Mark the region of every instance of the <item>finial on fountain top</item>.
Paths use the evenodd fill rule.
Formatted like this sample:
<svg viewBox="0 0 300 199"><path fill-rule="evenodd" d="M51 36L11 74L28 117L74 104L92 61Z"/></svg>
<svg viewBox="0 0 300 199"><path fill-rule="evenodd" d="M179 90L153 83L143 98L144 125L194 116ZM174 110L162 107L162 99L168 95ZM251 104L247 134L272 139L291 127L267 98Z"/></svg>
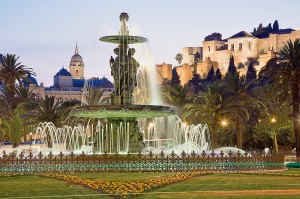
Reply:
<svg viewBox="0 0 300 199"><path fill-rule="evenodd" d="M121 35L129 35L128 27L127 27L126 23L129 19L129 17L128 13L122 12L120 15L120 19L121 23L122 23L120 32L118 33Z"/></svg>

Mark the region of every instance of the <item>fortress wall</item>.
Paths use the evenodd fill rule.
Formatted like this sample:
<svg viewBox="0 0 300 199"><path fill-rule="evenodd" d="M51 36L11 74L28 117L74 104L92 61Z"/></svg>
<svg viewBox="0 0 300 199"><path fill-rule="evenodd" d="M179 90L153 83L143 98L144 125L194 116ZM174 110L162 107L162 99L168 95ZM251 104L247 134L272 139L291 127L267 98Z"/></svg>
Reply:
<svg viewBox="0 0 300 199"><path fill-rule="evenodd" d="M164 78L165 79L171 80L172 78L172 64L159 64L157 65L156 66L156 72L158 84L162 84Z"/></svg>
<svg viewBox="0 0 300 199"><path fill-rule="evenodd" d="M186 84L192 79L193 75L194 67L190 67L188 64L184 64L180 67L176 67L176 70L180 78L181 84L181 85L185 85Z"/></svg>

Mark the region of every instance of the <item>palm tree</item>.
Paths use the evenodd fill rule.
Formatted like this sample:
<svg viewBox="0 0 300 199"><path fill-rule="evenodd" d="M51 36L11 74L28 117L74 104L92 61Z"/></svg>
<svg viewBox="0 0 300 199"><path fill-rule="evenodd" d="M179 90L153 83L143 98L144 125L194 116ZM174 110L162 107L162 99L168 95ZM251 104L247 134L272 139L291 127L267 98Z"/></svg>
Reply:
<svg viewBox="0 0 300 199"><path fill-rule="evenodd" d="M291 105L290 100L284 101L282 103L278 95L279 94L270 94L270 90L272 90L271 86L269 85L263 85L265 86L261 86L254 89L253 92L256 98L262 102L265 106L266 107L266 111L262 111L260 115L259 121L257 122L256 129L269 135L269 137L273 139L273 148L277 154L278 150L277 135L281 129L284 129L289 128L292 126L292 122L289 117L289 115L291 112Z"/></svg>
<svg viewBox="0 0 300 199"><path fill-rule="evenodd" d="M27 78L25 77L29 74L35 75L35 74L32 69L33 68L28 68L25 66L20 63L22 62L18 62L19 57L18 56L17 58L15 54L8 54L3 57L2 67L0 69L0 78L9 89L10 94L9 107L11 112L16 106L15 95L16 91L15 84L17 80L21 86L21 80Z"/></svg>
<svg viewBox="0 0 300 199"><path fill-rule="evenodd" d="M183 59L183 54L182 53L178 53L177 55L176 53L175 59L179 64L181 67L181 63Z"/></svg>
<svg viewBox="0 0 300 199"><path fill-rule="evenodd" d="M175 110L179 117L181 117L183 114L183 106L190 101L190 96L188 95L188 91L187 86L184 86L178 85L173 87L169 86L164 86L163 89L163 96L164 100L163 101L167 104L172 106Z"/></svg>
<svg viewBox="0 0 300 199"><path fill-rule="evenodd" d="M221 89L220 84L216 83L214 83L208 86L206 86L206 92L204 92L200 91L199 94L194 96L192 103L189 103L184 106L185 110L185 112L183 116L183 119L188 121L192 121L192 123L199 123L199 122L207 124L210 128L212 144L212 149L217 148L218 134L217 130L222 111L222 102Z"/></svg>
<svg viewBox="0 0 300 199"><path fill-rule="evenodd" d="M242 134L248 121L250 117L250 111L252 108L260 106L263 107L263 105L256 99L250 96L249 93L250 89L254 86L254 81L247 83L244 75L240 77L238 73L233 74L229 73L225 77L223 87L222 98L223 96L223 113L232 120L235 124L235 128L237 136L237 147L242 149L242 145L243 141L242 138Z"/></svg>
<svg viewBox="0 0 300 199"><path fill-rule="evenodd" d="M16 88L16 92L17 96L19 102L28 102L29 100L33 100L35 96L34 92L33 94L33 89L30 89L30 87L25 87L21 85L20 86Z"/></svg>
<svg viewBox="0 0 300 199"><path fill-rule="evenodd" d="M61 98L55 98L55 96L45 96L45 99L40 99L38 103L38 106L36 112L36 117L38 122L51 122L56 125L59 125L62 111L61 107L63 102Z"/></svg>
<svg viewBox="0 0 300 199"><path fill-rule="evenodd" d="M110 96L105 97L104 95L105 93L105 89L89 87L86 95L85 96L86 99L84 100L87 105L98 105L106 103L108 103L110 99Z"/></svg>
<svg viewBox="0 0 300 199"><path fill-rule="evenodd" d="M8 138L8 134L11 130L11 127L9 122L7 121L9 120L1 119L0 120L0 140L2 141L6 141L10 140Z"/></svg>
<svg viewBox="0 0 300 199"><path fill-rule="evenodd" d="M268 61L266 65L261 70L259 75L269 77L269 82L272 82L275 88L275 92L277 92L280 85L285 88L281 93L281 99L286 99L289 94L293 95L292 96L293 112L293 116L294 130L296 142L296 158L297 162L300 162L300 109L299 104L300 98L299 94L300 88L299 90L300 78L300 39L296 39L294 42L290 40L286 43L283 48L279 51L278 56Z"/></svg>

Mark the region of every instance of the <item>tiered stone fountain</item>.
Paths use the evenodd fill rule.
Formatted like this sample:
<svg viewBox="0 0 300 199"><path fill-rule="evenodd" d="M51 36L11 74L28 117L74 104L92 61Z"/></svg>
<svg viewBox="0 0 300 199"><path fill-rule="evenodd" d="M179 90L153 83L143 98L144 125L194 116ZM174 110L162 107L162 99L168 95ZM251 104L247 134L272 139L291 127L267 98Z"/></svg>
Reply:
<svg viewBox="0 0 300 199"><path fill-rule="evenodd" d="M51 123L41 123L38 127L34 136L36 139L40 139L42 144L41 151L45 153L49 152L56 153L62 152L67 153L71 152L80 153L83 151L86 153L119 153L136 152L141 151L146 152L150 151L157 153L163 150L167 153L173 151L180 154L183 150L187 153L194 151L199 153L204 150L208 150L210 146L208 129L207 125L185 126L177 116L172 107L160 105L151 105L150 101L144 100L155 96L150 92L157 92L157 89L150 89L149 83L154 77L149 77L150 72L146 70L155 70L155 66L149 66L142 70L138 61L134 58L135 50L134 45L143 43L149 41L143 37L130 35L127 25L129 17L127 13L121 13L120 17L121 25L121 29L118 35L101 37L100 41L112 43L118 45L114 50L115 56L110 59L111 74L114 79L115 90L111 99L111 104L95 105L86 104L74 108L63 128L57 128Z"/></svg>

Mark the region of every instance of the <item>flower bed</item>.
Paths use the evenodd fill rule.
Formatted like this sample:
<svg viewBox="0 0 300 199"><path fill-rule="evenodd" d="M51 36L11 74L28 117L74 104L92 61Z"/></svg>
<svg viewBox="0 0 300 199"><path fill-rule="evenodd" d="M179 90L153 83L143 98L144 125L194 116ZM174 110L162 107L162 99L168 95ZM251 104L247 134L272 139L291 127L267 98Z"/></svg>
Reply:
<svg viewBox="0 0 300 199"><path fill-rule="evenodd" d="M115 198L125 198L134 197L141 193L153 190L162 187L181 181L187 180L193 177L205 175L212 174L212 172L190 172L188 173L178 174L165 177L152 178L145 180L136 181L118 182L114 181L112 182L104 180L97 180L84 178L76 176L57 174L45 174L41 176L51 178L57 179L76 184L81 185L87 188L95 190L109 195Z"/></svg>

